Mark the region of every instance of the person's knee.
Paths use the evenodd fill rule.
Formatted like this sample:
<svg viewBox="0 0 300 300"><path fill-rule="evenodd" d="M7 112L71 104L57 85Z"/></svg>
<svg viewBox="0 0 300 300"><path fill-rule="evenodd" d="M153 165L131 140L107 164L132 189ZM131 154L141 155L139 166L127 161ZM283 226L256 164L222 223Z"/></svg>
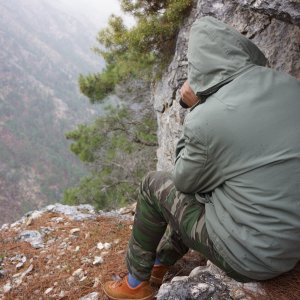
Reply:
<svg viewBox="0 0 300 300"><path fill-rule="evenodd" d="M155 193L157 188L162 185L162 184L168 180L170 180L170 173L161 171L151 171L143 178L141 186L141 189L149 194L151 194Z"/></svg>

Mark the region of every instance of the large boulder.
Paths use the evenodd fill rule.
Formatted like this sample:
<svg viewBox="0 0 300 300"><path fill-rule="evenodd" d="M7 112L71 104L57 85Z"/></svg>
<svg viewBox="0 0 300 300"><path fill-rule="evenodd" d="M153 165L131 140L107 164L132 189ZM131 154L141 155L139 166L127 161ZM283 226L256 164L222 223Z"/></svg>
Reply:
<svg viewBox="0 0 300 300"><path fill-rule="evenodd" d="M165 283L161 286L155 300L235 300L249 300L254 295L265 298L265 293L262 287L259 283L240 283L230 278L220 269L208 261L207 266L200 266L196 268L187 276L174 277L170 282Z"/></svg>

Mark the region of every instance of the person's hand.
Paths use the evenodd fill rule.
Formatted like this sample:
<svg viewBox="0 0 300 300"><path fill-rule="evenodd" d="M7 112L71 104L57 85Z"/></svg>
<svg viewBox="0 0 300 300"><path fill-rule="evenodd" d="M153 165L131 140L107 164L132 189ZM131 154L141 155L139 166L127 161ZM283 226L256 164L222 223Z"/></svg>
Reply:
<svg viewBox="0 0 300 300"><path fill-rule="evenodd" d="M182 100L189 108L193 106L197 103L199 102L199 101L198 97L197 97L192 89L189 84L188 81L185 81L185 82L181 88L180 91L181 96Z"/></svg>

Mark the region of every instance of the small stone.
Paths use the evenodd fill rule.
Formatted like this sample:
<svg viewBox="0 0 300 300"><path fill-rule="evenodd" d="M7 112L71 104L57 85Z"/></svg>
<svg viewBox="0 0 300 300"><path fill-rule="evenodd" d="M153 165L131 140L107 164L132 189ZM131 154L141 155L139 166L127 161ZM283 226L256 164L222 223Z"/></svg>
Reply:
<svg viewBox="0 0 300 300"><path fill-rule="evenodd" d="M102 257L101 256L97 256L94 258L93 265L98 265L103 263L104 261Z"/></svg>
<svg viewBox="0 0 300 300"><path fill-rule="evenodd" d="M22 257L18 256L14 257L15 260L19 260L19 262L16 266L17 271L18 270L21 269L24 265L26 263L27 259L25 255L20 256Z"/></svg>
<svg viewBox="0 0 300 300"><path fill-rule="evenodd" d="M79 298L79 300L98 300L99 298L99 293L95 292L94 292L92 293L91 293L83 297Z"/></svg>
<svg viewBox="0 0 300 300"><path fill-rule="evenodd" d="M80 246L76 246L76 249L75 247L74 252L79 252L80 250Z"/></svg>
<svg viewBox="0 0 300 300"><path fill-rule="evenodd" d="M18 270L22 268L24 264L23 262L19 262L16 266L17 271Z"/></svg>
<svg viewBox="0 0 300 300"><path fill-rule="evenodd" d="M111 247L111 243L104 243L104 248L105 250L109 250Z"/></svg>
<svg viewBox="0 0 300 300"><path fill-rule="evenodd" d="M31 214L27 216L29 217L33 220L38 218L42 216L43 212L41 211L32 211L34 212L30 213Z"/></svg>
<svg viewBox="0 0 300 300"><path fill-rule="evenodd" d="M65 291L61 291L59 294L60 299L61 298L64 298L66 294Z"/></svg>
<svg viewBox="0 0 300 300"><path fill-rule="evenodd" d="M46 295L50 293L53 289L53 287L46 289L47 290L43 293Z"/></svg>
<svg viewBox="0 0 300 300"><path fill-rule="evenodd" d="M56 205L49 205L45 208L47 209L45 210L52 211L55 209Z"/></svg>
<svg viewBox="0 0 300 300"><path fill-rule="evenodd" d="M1 228L1 230L5 230L4 231L9 229L9 224L5 223L7 224L3 224Z"/></svg>
<svg viewBox="0 0 300 300"><path fill-rule="evenodd" d="M19 221L17 221L13 223L10 225L10 228L15 228L19 226L20 225Z"/></svg>
<svg viewBox="0 0 300 300"><path fill-rule="evenodd" d="M97 249L102 250L104 249L104 244L101 242L100 241L97 245Z"/></svg>
<svg viewBox="0 0 300 300"><path fill-rule="evenodd" d="M94 288L98 287L100 283L100 280L97 276L94 280L93 288Z"/></svg>
<svg viewBox="0 0 300 300"><path fill-rule="evenodd" d="M71 277L68 278L67 281L68 284L71 285L74 283L75 279L72 275Z"/></svg>
<svg viewBox="0 0 300 300"><path fill-rule="evenodd" d="M42 235L47 235L51 233L52 231L53 233L53 229L49 227L42 227L41 226L40 231Z"/></svg>
<svg viewBox="0 0 300 300"><path fill-rule="evenodd" d="M64 240L58 247L60 249L66 249L68 245L67 244Z"/></svg>
<svg viewBox="0 0 300 300"><path fill-rule="evenodd" d="M26 226L28 226L32 225L33 221L33 219L31 218L29 218L26 223Z"/></svg>
<svg viewBox="0 0 300 300"><path fill-rule="evenodd" d="M64 220L64 218L60 217L53 217L55 218L51 218L51 221L58 223L62 223Z"/></svg>
<svg viewBox="0 0 300 300"><path fill-rule="evenodd" d="M12 287L11 284L12 283L8 281L3 287L2 289L4 293L9 293L7 292L11 291Z"/></svg>
<svg viewBox="0 0 300 300"><path fill-rule="evenodd" d="M20 240L25 241L30 243L32 247L33 247L36 249L43 248L44 246L42 238L42 236L40 233L40 232L33 230L26 230L28 231L23 231L19 236Z"/></svg>
<svg viewBox="0 0 300 300"><path fill-rule="evenodd" d="M15 288L21 285L22 283L23 285L23 280L24 276L20 275L22 276L20 276L13 281L13 284L14 288Z"/></svg>
<svg viewBox="0 0 300 300"><path fill-rule="evenodd" d="M82 277L79 281L82 282L86 280L87 278L87 276Z"/></svg>
<svg viewBox="0 0 300 300"><path fill-rule="evenodd" d="M4 277L5 277L5 276L7 272L4 270L0 270L0 279Z"/></svg>
<svg viewBox="0 0 300 300"><path fill-rule="evenodd" d="M133 229L133 225L129 225L129 229L132 230Z"/></svg>
<svg viewBox="0 0 300 300"><path fill-rule="evenodd" d="M103 244L104 243L100 242L97 244L97 249L101 250L106 249L104 250L109 250L111 247L111 243L107 243L107 242Z"/></svg>
<svg viewBox="0 0 300 300"><path fill-rule="evenodd" d="M84 278L84 271L80 268L78 269L72 273L72 276L77 277L81 279L83 276Z"/></svg>
<svg viewBox="0 0 300 300"><path fill-rule="evenodd" d="M88 257L82 257L81 259L81 263L84 264L92 264L93 261L91 261L93 260Z"/></svg>
<svg viewBox="0 0 300 300"><path fill-rule="evenodd" d="M17 261L20 262L22 258L22 255L18 254L10 258L10 261L13 262Z"/></svg>
<svg viewBox="0 0 300 300"><path fill-rule="evenodd" d="M114 242L114 244L119 244L120 243L120 239L115 239Z"/></svg>
<svg viewBox="0 0 300 300"><path fill-rule="evenodd" d="M31 264L26 271L22 273L22 276L25 276L33 270L33 265Z"/></svg>

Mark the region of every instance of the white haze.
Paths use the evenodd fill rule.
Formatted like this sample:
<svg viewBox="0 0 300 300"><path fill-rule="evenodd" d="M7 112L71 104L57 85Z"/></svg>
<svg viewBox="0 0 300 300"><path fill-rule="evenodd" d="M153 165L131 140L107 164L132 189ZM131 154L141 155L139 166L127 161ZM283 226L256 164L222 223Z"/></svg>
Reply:
<svg viewBox="0 0 300 300"><path fill-rule="evenodd" d="M51 3L60 7L60 8L64 8L65 11L74 16L81 17L81 19L87 19L95 25L98 30L104 27L107 23L108 18L112 14L118 15L122 15L125 19L125 23L128 25L132 25L134 21L130 17L125 15L121 12L119 0L56 0Z"/></svg>
<svg viewBox="0 0 300 300"><path fill-rule="evenodd" d="M125 14L121 11L120 4L119 0L43 0L67 14L79 20L89 26L90 26L90 33L94 38L94 43L88 45L90 49L100 45L95 41L99 31L107 25L109 17L112 14L123 17L125 24L129 27L135 23L133 17L129 16ZM99 58L95 53L91 53L91 56ZM104 65L104 62L101 63Z"/></svg>

